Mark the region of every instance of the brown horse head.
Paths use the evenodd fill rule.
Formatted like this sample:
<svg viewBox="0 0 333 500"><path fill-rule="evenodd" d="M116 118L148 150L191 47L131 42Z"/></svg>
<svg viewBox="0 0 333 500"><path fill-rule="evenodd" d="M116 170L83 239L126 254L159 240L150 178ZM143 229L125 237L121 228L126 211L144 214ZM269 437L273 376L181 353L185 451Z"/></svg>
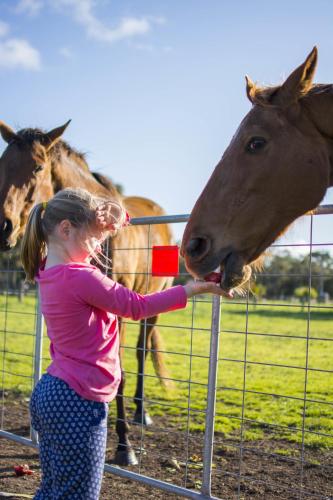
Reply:
<svg viewBox="0 0 333 500"><path fill-rule="evenodd" d="M23 129L16 133L4 123L0 121L0 132L3 139L8 144L0 159L0 198L2 202L0 209L0 250L7 250L15 246L17 241L24 229L28 215L33 205L37 202L49 199L53 194L51 178L51 164L49 152L59 140L69 123L45 133L38 129Z"/></svg>
<svg viewBox="0 0 333 500"><path fill-rule="evenodd" d="M294 71L281 86L259 88L247 77L247 94L253 106L242 122L195 205L183 237L182 250L187 268L194 276L203 277L220 266L222 273L221 288L232 288L242 283L249 275L249 267L276 238L298 217L317 206L323 198L328 187L333 184L331 161L333 153L333 96L332 85L312 85L317 59L317 49L314 48L303 64Z"/></svg>

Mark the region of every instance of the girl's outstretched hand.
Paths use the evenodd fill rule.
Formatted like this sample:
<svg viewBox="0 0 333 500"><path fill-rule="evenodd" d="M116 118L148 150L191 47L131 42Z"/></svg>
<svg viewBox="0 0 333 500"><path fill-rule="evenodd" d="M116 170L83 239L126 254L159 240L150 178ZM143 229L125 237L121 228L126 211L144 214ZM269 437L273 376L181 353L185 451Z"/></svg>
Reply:
<svg viewBox="0 0 333 500"><path fill-rule="evenodd" d="M233 290L227 291L221 289L219 284L213 282L203 281L195 281L184 285L186 293L189 298L193 296L198 294L209 293L226 297L230 299L233 298Z"/></svg>

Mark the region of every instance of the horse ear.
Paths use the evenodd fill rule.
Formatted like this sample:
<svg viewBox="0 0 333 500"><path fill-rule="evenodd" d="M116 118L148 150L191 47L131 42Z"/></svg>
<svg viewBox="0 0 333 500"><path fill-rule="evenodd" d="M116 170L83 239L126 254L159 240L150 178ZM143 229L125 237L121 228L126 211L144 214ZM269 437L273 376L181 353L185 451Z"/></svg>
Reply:
<svg viewBox="0 0 333 500"><path fill-rule="evenodd" d="M245 75L246 84L246 88L247 96L251 103L254 104L255 98L256 87L254 83L250 78L249 76Z"/></svg>
<svg viewBox="0 0 333 500"><path fill-rule="evenodd" d="M316 68L318 53L316 45L306 59L304 63L294 70L280 88L279 88L274 96L273 103L280 105L287 106L295 102L304 95L311 89Z"/></svg>
<svg viewBox="0 0 333 500"><path fill-rule="evenodd" d="M17 139L17 136L15 132L7 125L4 122L0 121L0 132L3 139L3 140L9 144L11 141Z"/></svg>
<svg viewBox="0 0 333 500"><path fill-rule="evenodd" d="M48 152L60 139L62 135L71 121L72 120L68 120L65 124L50 131L44 134L42 139L41 141L42 143L45 147Z"/></svg>

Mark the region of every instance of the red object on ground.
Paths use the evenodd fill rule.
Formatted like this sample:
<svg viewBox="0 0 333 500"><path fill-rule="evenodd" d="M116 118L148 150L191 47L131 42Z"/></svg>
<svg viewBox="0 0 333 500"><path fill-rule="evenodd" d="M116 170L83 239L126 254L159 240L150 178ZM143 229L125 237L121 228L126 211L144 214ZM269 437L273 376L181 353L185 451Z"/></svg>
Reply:
<svg viewBox="0 0 333 500"><path fill-rule="evenodd" d="M177 245L172 245L168 246L152 246L152 276L170 276L174 277L178 276L179 272L179 249Z"/></svg>
<svg viewBox="0 0 333 500"><path fill-rule="evenodd" d="M14 471L17 476L30 475L32 475L34 472L31 470L30 470L28 465L26 464L22 465L14 466Z"/></svg>
<svg viewBox="0 0 333 500"><path fill-rule="evenodd" d="M221 279L221 273L219 272L213 272L205 276L204 280L209 282L220 283Z"/></svg>

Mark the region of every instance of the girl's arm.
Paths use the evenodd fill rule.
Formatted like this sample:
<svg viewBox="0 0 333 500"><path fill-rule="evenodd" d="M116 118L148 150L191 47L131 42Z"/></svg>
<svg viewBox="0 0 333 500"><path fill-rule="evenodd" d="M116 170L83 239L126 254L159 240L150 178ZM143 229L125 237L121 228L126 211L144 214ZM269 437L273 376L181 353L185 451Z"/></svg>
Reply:
<svg viewBox="0 0 333 500"><path fill-rule="evenodd" d="M128 289L104 275L97 269L88 269L77 270L72 280L74 292L78 298L89 304L100 309L113 313L122 317L127 317L136 320L151 317L160 313L183 308L187 305L187 298L199 293L204 293L208 292L222 295L226 295L214 283L196 282L184 286L180 285L169 288L163 291L146 295L142 295Z"/></svg>
<svg viewBox="0 0 333 500"><path fill-rule="evenodd" d="M120 316L126 318L131 318L135 320L151 317L157 314L185 307L187 302L187 295L184 286L176 286L160 292L146 295L142 295L131 290L105 276L99 269L81 269L76 271L72 279L73 289L76 296L83 301L93 306Z"/></svg>

